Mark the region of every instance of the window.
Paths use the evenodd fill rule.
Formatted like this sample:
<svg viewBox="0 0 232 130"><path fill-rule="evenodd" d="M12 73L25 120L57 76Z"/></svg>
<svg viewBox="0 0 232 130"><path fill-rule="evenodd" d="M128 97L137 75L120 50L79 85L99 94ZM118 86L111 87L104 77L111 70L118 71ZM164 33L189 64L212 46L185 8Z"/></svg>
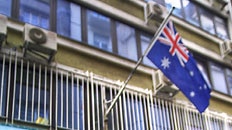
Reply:
<svg viewBox="0 0 232 130"><path fill-rule="evenodd" d="M197 64L197 66L200 72L202 73L203 77L209 86L210 87L211 87L209 78L208 77L207 70L203 63L198 61Z"/></svg>
<svg viewBox="0 0 232 130"><path fill-rule="evenodd" d="M146 2L150 1L154 1L159 4L165 6L165 4L164 0L145 0Z"/></svg>
<svg viewBox="0 0 232 130"><path fill-rule="evenodd" d="M227 34L227 28L225 24L227 22L225 20L219 17L215 17L215 23L217 35L218 37L224 39L228 39L228 34L227 36L228 32Z"/></svg>
<svg viewBox="0 0 232 130"><path fill-rule="evenodd" d="M183 2L185 6L184 5L184 10L186 18L187 21L196 26L199 26L199 19L197 10L197 6L193 3L188 0L183 0Z"/></svg>
<svg viewBox="0 0 232 130"><path fill-rule="evenodd" d="M50 107L50 83L49 74L41 71L41 67L39 71L36 71L34 67L28 71L21 66L21 67L18 66L16 74L17 76L16 80L15 93L15 99L14 118L18 120L21 120L31 122L35 122L39 120L39 118L43 118L44 120L45 125L48 125L49 121L49 117L50 111L49 113Z"/></svg>
<svg viewBox="0 0 232 130"><path fill-rule="evenodd" d="M6 15L9 16L11 15L11 8L12 0L0 0L0 4L1 2L0 7L0 14Z"/></svg>
<svg viewBox="0 0 232 130"><path fill-rule="evenodd" d="M229 89L229 93L232 97L232 70L228 69L226 69L226 74L227 82Z"/></svg>
<svg viewBox="0 0 232 130"><path fill-rule="evenodd" d="M174 14L179 17L183 17L182 12L182 7L181 0L174 0L176 1L170 0L165 0L166 6L169 10L172 8L173 5L175 7L175 11L174 9L173 13Z"/></svg>
<svg viewBox="0 0 232 130"><path fill-rule="evenodd" d="M212 84L213 84L215 90L226 94L228 93L226 83L224 72L224 69L223 71L222 67L219 66L214 64L210 64L210 68L212 80Z"/></svg>
<svg viewBox="0 0 232 130"><path fill-rule="evenodd" d="M58 1L57 2L57 33L67 37L72 38L72 39L81 41L81 36L82 38L81 31L81 10L79 5L69 2L66 0L60 0Z"/></svg>
<svg viewBox="0 0 232 130"><path fill-rule="evenodd" d="M149 45L150 45L152 37L150 37L146 35L142 35L140 36L141 40L141 44L142 54L144 54ZM143 63L149 66L157 68L149 59L145 56L143 60Z"/></svg>
<svg viewBox="0 0 232 130"><path fill-rule="evenodd" d="M177 17L185 19L188 22L198 27L199 27L208 32L211 34L215 35L222 39L227 39L229 38L228 33L227 23L226 19L225 19L206 9L202 6L193 1L189 0L175 0L177 1L169 0L152 0L162 5L164 5L163 3L165 2L165 6L170 10L172 6L176 7L173 13ZM148 1L150 0L146 0L144 1Z"/></svg>
<svg viewBox="0 0 232 130"><path fill-rule="evenodd" d="M111 33L111 29L110 18L104 16L93 11L88 10L87 13L87 21L88 27L87 25L88 31L88 43L91 45L104 50L107 51L112 52L112 46Z"/></svg>
<svg viewBox="0 0 232 130"><path fill-rule="evenodd" d="M214 24L213 21L213 16L214 18L213 14L210 13L201 8L199 14L200 12L200 19L202 28L206 31L207 31L212 34L215 34Z"/></svg>
<svg viewBox="0 0 232 130"><path fill-rule="evenodd" d="M20 7L19 18L21 21L29 23L46 29L50 29L49 23L50 11L50 1L48 0L29 0L31 1L25 0L20 0Z"/></svg>
<svg viewBox="0 0 232 130"><path fill-rule="evenodd" d="M137 52L137 48L135 34L135 30L127 25L117 22L116 25L117 36L118 48L118 54L122 56L136 61L138 59Z"/></svg>

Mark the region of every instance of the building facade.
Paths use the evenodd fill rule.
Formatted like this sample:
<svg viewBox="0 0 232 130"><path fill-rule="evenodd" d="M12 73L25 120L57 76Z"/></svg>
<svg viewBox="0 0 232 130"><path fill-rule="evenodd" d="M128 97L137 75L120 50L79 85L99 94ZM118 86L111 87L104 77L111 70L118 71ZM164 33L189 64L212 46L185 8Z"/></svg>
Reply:
<svg viewBox="0 0 232 130"><path fill-rule="evenodd" d="M231 42L232 34L232 21L231 2L223 0L175 0L175 3L171 0L28 0L0 0L0 40L1 44L0 57L0 129L53 129L64 130L68 129L77 130L100 130L105 129L116 130L232 130L232 53ZM212 90L211 94L210 105L204 113L200 114L195 108L173 84L145 57L139 66L123 92L105 120L104 114L126 79L148 46L161 23L172 6L176 7L171 17L177 30L180 34L186 47L191 51L204 77L210 85Z"/></svg>

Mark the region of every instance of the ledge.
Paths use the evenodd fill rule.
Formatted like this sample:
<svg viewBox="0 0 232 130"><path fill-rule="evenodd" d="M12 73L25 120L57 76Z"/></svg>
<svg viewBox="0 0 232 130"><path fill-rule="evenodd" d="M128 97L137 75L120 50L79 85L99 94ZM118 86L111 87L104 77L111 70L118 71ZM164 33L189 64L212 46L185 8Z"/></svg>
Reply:
<svg viewBox="0 0 232 130"><path fill-rule="evenodd" d="M222 94L218 92L212 91L211 94L212 97L219 99L223 101L225 101L232 104L232 97L228 96L224 94Z"/></svg>

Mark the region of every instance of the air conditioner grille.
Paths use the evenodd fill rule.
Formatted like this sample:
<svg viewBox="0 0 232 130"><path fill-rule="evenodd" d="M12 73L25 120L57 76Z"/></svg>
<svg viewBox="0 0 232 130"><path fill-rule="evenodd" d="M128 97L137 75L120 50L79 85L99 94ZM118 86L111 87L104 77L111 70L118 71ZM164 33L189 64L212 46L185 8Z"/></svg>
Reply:
<svg viewBox="0 0 232 130"><path fill-rule="evenodd" d="M45 33L40 29L36 28L32 28L32 30L31 28L29 32L29 36L34 42L35 40L35 43L39 44L43 44L47 42L47 37Z"/></svg>

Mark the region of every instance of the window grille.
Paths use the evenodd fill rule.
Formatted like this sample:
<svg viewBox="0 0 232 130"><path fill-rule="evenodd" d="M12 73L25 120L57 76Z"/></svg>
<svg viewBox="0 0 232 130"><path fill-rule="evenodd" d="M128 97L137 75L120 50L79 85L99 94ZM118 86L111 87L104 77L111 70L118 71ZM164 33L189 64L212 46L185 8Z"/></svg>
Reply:
<svg viewBox="0 0 232 130"><path fill-rule="evenodd" d="M10 122L18 121L27 123L38 124L50 127L78 130L83 130L88 129L99 130L103 129L105 123L103 117L106 105L104 104L109 102L114 98L118 91L120 86L119 82L104 78L96 75L90 72L76 71L69 70L65 67L59 66L53 67L27 60L28 59L21 58L17 52L11 52L8 54L0 54L0 118ZM108 116L108 128L112 130L122 129L131 130L135 129L142 130L150 129L159 130L169 130L190 129L207 130L216 129L214 130L228 129L232 129L232 117L225 114L216 113L208 110L201 115L191 106L179 103L174 100L169 100L153 96L151 90L140 89L129 86L123 93L114 107Z"/></svg>

